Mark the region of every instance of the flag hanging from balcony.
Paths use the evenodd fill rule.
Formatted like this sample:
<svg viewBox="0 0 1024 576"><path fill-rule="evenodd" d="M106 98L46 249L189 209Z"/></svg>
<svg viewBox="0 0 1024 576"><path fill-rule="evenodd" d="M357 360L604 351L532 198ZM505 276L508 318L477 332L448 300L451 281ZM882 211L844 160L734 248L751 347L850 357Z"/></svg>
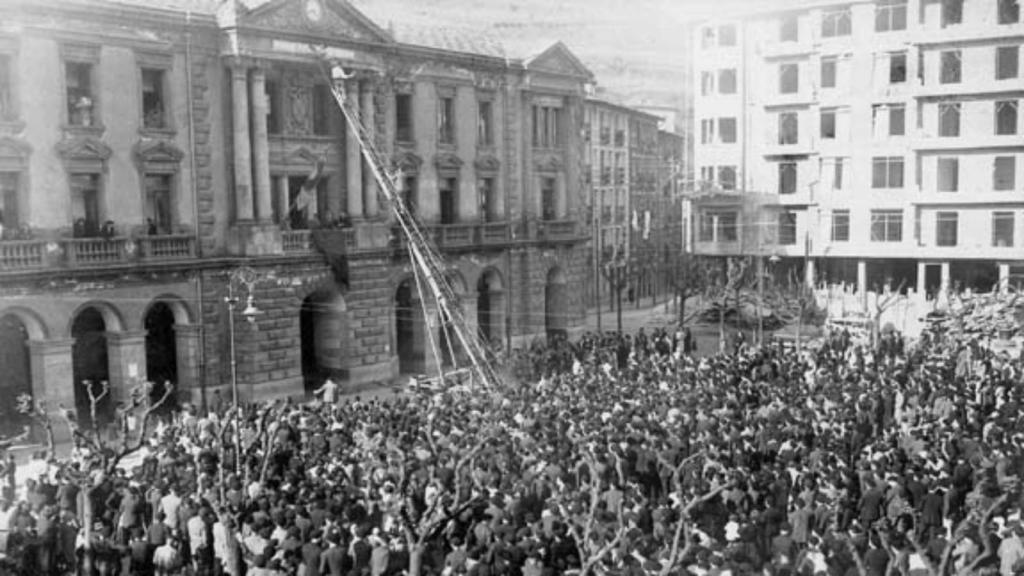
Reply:
<svg viewBox="0 0 1024 576"><path fill-rule="evenodd" d="M293 206L294 210L305 211L315 200L315 192L322 176L323 168L323 158L317 160L312 171L303 184L298 195L296 197Z"/></svg>
<svg viewBox="0 0 1024 576"><path fill-rule="evenodd" d="M632 228L634 232L640 232L639 215L637 210L633 210L632 215Z"/></svg>
<svg viewBox="0 0 1024 576"><path fill-rule="evenodd" d="M644 218L643 239L648 240L650 235L651 219L651 213L649 210L645 210L644 214Z"/></svg>

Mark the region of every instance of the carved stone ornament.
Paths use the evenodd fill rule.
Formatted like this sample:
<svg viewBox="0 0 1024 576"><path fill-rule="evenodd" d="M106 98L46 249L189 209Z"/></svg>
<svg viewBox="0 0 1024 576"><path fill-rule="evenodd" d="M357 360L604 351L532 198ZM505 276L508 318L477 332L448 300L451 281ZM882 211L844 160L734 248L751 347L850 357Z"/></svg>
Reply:
<svg viewBox="0 0 1024 576"><path fill-rule="evenodd" d="M159 140L147 139L139 142L133 147L133 155L136 162L141 166L149 164L177 164L181 162L184 157L184 152L172 143L165 140Z"/></svg>
<svg viewBox="0 0 1024 576"><path fill-rule="evenodd" d="M536 160L535 164L537 171L544 172L558 172L562 170L564 166L564 163L560 157L553 155L550 155L543 157Z"/></svg>
<svg viewBox="0 0 1024 576"><path fill-rule="evenodd" d="M457 171L461 169L463 162L457 155L449 153L443 153L437 155L435 158L435 165L438 171Z"/></svg>
<svg viewBox="0 0 1024 576"><path fill-rule="evenodd" d="M12 161L22 163L27 162L32 150L32 148L30 144L18 138L5 136L0 138L0 160Z"/></svg>
<svg viewBox="0 0 1024 576"><path fill-rule="evenodd" d="M57 144L56 149L57 153L66 161L95 161L104 162L113 154L111 148L101 141L95 138L89 137L80 137L78 138L71 138L63 140Z"/></svg>
<svg viewBox="0 0 1024 576"><path fill-rule="evenodd" d="M477 158L474 163L475 170L478 172L497 172L500 168L500 161L494 156L489 154Z"/></svg>
<svg viewBox="0 0 1024 576"><path fill-rule="evenodd" d="M394 164L396 168L406 173L414 173L418 172L423 161L419 156L411 152L403 152L395 158Z"/></svg>
<svg viewBox="0 0 1024 576"><path fill-rule="evenodd" d="M370 21L342 3L328 0L302 0L304 1L270 2L242 17L243 22L248 26L276 31L309 32L320 33L330 37L337 37L354 40L386 42L386 34Z"/></svg>

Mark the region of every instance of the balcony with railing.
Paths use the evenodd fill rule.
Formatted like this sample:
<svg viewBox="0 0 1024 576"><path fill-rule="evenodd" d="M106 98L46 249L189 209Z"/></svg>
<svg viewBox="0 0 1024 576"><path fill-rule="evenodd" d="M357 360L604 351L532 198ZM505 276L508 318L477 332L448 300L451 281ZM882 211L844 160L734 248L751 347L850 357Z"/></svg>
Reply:
<svg viewBox="0 0 1024 576"><path fill-rule="evenodd" d="M43 267L48 264L47 253L47 242L43 240L5 240L0 242L0 271L25 270Z"/></svg>
<svg viewBox="0 0 1024 576"><path fill-rule="evenodd" d="M145 236L138 238L140 258L145 261L190 259L196 257L194 236L186 234L177 234L173 235L153 236Z"/></svg>
<svg viewBox="0 0 1024 576"><path fill-rule="evenodd" d="M544 220L540 222L539 231L539 239L543 241L562 241L574 239L576 236L576 228L577 222L574 220Z"/></svg>
<svg viewBox="0 0 1024 576"><path fill-rule="evenodd" d="M433 227L433 231L435 241L440 248L452 248L469 246L474 245L476 224L447 224Z"/></svg>
<svg viewBox="0 0 1024 576"><path fill-rule="evenodd" d="M65 262L68 266L75 267L99 266L125 263L129 261L128 239L123 237L101 238L67 238L61 240Z"/></svg>
<svg viewBox="0 0 1024 576"><path fill-rule="evenodd" d="M493 244L502 244L510 241L510 228L508 222L491 222L482 224L479 226L479 243L484 245Z"/></svg>
<svg viewBox="0 0 1024 576"><path fill-rule="evenodd" d="M314 247L313 242L312 232L308 230L291 230L282 232L282 244L283 250L286 254L307 253L311 251Z"/></svg>

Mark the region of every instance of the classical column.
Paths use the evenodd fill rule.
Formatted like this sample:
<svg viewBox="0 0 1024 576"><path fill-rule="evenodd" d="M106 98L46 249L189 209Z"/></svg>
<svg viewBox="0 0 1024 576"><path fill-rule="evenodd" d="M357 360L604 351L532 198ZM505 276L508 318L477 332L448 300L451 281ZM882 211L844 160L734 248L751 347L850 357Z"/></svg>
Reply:
<svg viewBox="0 0 1024 576"><path fill-rule="evenodd" d="M269 153L267 122L268 106L265 85L265 70L259 66L252 70L251 96L253 155L255 174L255 187L257 210L257 215L260 221L269 222L273 220L273 209L271 191Z"/></svg>
<svg viewBox="0 0 1024 576"><path fill-rule="evenodd" d="M238 63L231 64L233 128L234 171L236 221L248 221L253 219L253 204L249 123L248 85L247 79L248 68Z"/></svg>
<svg viewBox="0 0 1024 576"><path fill-rule="evenodd" d="M940 270L940 289L942 293L946 293L950 287L950 263L947 261L941 263Z"/></svg>
<svg viewBox="0 0 1024 576"><path fill-rule="evenodd" d="M362 169L361 149L354 131L355 126L349 125L346 130L346 155L347 177L347 210L350 218L357 219L363 217ZM349 109L353 118L359 118L359 81L350 79L346 84L346 91Z"/></svg>
<svg viewBox="0 0 1024 576"><path fill-rule="evenodd" d="M290 218L289 210L290 206L289 199L289 184L287 176L282 175L277 177L275 182L277 190L276 193L279 218L282 223ZM312 215L314 211L311 206L309 214Z"/></svg>
<svg viewBox="0 0 1024 576"><path fill-rule="evenodd" d="M926 291L926 279L927 263L924 261L917 261L917 270L916 293L918 297L923 301L925 299Z"/></svg>
<svg viewBox="0 0 1024 576"><path fill-rule="evenodd" d="M1010 272L1010 265L1007 263L998 263L998 291L1005 294L1009 290Z"/></svg>
<svg viewBox="0 0 1024 576"><path fill-rule="evenodd" d="M375 123L375 107L374 102L375 88L374 83L367 81L364 85L364 89L361 96L360 116L368 139L375 143L376 128ZM364 190L364 213L369 218L375 218L378 214L378 184L368 164L364 168L366 179Z"/></svg>
<svg viewBox="0 0 1024 576"><path fill-rule="evenodd" d="M201 338L202 326L198 324L175 324L174 329L176 352L177 371L176 396L180 399L187 400L198 406L203 403L199 375L199 353L201 345Z"/></svg>
<svg viewBox="0 0 1024 576"><path fill-rule="evenodd" d="M147 379L147 374L145 330L138 331L106 332L108 352L110 395L114 404L126 400L132 388Z"/></svg>

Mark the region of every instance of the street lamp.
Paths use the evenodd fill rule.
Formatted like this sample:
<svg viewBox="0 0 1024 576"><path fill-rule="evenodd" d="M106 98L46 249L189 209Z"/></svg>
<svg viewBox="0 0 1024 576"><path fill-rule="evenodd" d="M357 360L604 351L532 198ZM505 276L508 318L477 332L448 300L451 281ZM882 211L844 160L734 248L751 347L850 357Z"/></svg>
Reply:
<svg viewBox="0 0 1024 576"><path fill-rule="evenodd" d="M254 289L259 277L257 272L247 265L231 270L228 274L227 295L224 299L228 309L230 357L233 414L236 438L239 438L240 431L236 344L235 325L235 308L241 301L235 290L236 283L245 285L247 289L246 305L241 313L251 325L255 323L257 316L264 313L255 306L254 297ZM236 473L238 472L240 460L238 447L236 445L235 454L235 465Z"/></svg>
<svg viewBox="0 0 1024 576"><path fill-rule="evenodd" d="M625 286L628 279L628 269L630 262L625 258L619 255L605 263L604 272L606 279L608 279L616 293L617 331L622 334L622 291Z"/></svg>

